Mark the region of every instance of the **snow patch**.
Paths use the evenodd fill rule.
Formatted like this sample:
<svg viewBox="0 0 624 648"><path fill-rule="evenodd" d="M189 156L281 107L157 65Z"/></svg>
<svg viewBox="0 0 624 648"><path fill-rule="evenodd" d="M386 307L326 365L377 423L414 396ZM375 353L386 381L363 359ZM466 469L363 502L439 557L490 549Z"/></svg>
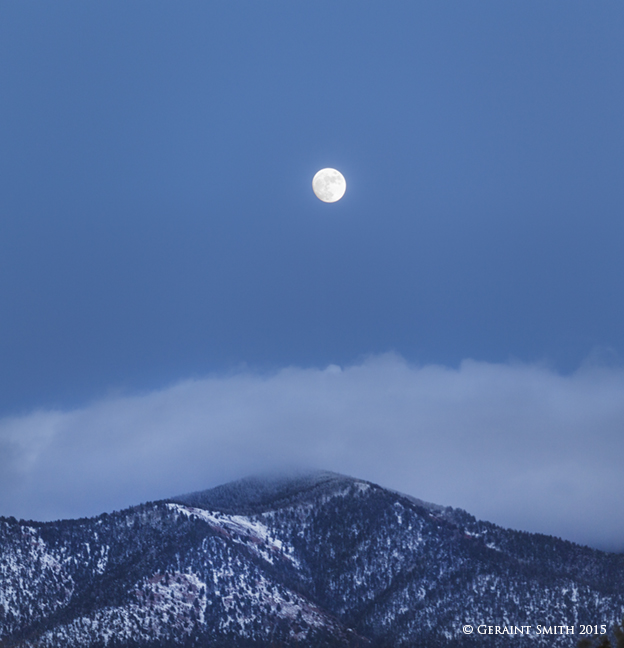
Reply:
<svg viewBox="0 0 624 648"><path fill-rule="evenodd" d="M284 559L298 567L299 562L294 555L294 549L274 536L266 525L257 520L241 515L230 515L215 511L206 510L173 503L167 503L169 509L181 515L198 518L206 522L215 530L238 544L244 544L272 565L278 559Z"/></svg>

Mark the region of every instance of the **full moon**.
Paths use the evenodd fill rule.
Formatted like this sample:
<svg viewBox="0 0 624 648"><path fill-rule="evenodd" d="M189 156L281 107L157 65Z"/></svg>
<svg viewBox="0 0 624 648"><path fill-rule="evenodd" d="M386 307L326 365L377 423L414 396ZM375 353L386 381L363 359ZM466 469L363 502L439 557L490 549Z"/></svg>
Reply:
<svg viewBox="0 0 624 648"><path fill-rule="evenodd" d="M314 176L312 183L313 190L316 196L323 202L332 203L338 201L344 196L346 189L346 182L344 177L338 170L331 168L324 168L317 172Z"/></svg>

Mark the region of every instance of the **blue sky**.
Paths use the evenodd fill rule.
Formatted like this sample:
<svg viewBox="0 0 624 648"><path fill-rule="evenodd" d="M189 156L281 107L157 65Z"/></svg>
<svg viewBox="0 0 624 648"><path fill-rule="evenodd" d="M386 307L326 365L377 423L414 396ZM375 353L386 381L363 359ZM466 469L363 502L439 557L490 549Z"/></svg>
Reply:
<svg viewBox="0 0 624 648"><path fill-rule="evenodd" d="M9 430L16 420L32 421L33 412L71 412L107 400L159 393L178 383L245 372L261 380L292 366L300 371L360 366L389 352L413 368L437 365L472 380L459 366L468 359L504 370L526 364L564 381L591 366L607 365L618 377L624 348L624 39L624 9L619 2L313 2L57 2L4 2L0 12L0 428ZM312 175L326 165L340 169L349 183L344 199L332 206L319 202L310 190ZM53 516L52 509L11 500L6 509ZM146 496L129 488L125 494L97 505L109 506ZM624 443L609 424L600 438L605 447ZM207 473L205 486L239 474ZM15 440L4 440L5 457L16 457ZM384 465L391 476L394 458L376 457ZM599 419L587 419L587 443ZM477 506L478 500L443 504ZM168 481L161 489L186 486Z"/></svg>

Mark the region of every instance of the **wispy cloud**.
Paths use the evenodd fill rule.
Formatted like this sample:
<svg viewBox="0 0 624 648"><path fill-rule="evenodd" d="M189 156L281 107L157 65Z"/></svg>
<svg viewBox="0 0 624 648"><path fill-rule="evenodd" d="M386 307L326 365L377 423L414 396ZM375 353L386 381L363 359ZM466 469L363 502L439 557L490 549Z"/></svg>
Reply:
<svg viewBox="0 0 624 648"><path fill-rule="evenodd" d="M40 412L0 421L0 514L39 519L86 515L211 486L255 472L284 467L316 467L352 474L436 503L464 508L477 516L511 527L553 534L604 548L624 549L624 370L588 367L566 377L542 366L465 361L457 370L440 366L412 366L395 355L383 355L346 368L309 369L287 368L268 376L248 373L189 380L152 393L103 400L70 412Z"/></svg>

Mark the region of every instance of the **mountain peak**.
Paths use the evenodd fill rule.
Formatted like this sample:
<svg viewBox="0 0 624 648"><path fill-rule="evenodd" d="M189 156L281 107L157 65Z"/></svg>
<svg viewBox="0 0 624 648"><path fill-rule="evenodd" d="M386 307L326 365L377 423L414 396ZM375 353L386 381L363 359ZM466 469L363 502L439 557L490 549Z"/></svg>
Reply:
<svg viewBox="0 0 624 648"><path fill-rule="evenodd" d="M45 523L25 523L0 519L0 644L24 648L94 648L105 645L123 648L206 647L259 648L270 645L344 648L417 645L442 648L472 645L463 628L478 624L529 628L539 622L552 629L564 622L586 624L598 619L608 625L619 622L624 605L624 556L599 552L550 537L507 530L477 520L462 510L438 507L365 481L330 472L310 472L285 475L254 476L211 489L136 507L96 518ZM571 637L531 633L513 639L517 648L567 648ZM508 647L508 637L492 638L492 648Z"/></svg>
<svg viewBox="0 0 624 648"><path fill-rule="evenodd" d="M308 498L313 494L328 493L340 488L358 483L366 484L367 482L337 473L317 470L301 472L255 475L231 482L209 489L185 494L165 500L198 508L214 510L234 514L254 514L296 503Z"/></svg>

